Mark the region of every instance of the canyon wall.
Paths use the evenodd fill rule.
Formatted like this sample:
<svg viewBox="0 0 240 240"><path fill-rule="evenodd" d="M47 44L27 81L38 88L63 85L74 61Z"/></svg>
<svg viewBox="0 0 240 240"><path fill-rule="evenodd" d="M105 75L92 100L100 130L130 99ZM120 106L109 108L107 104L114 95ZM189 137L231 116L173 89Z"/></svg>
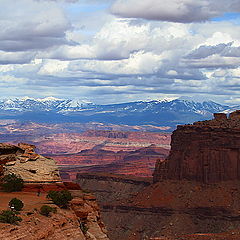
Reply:
<svg viewBox="0 0 240 240"><path fill-rule="evenodd" d="M230 180L240 180L240 111L237 111L230 114L228 118L226 114L214 114L214 119L207 121L197 122L191 125L178 126L172 135L171 146L171 150L168 158L164 161L160 160L156 163L156 167L154 173L154 182L160 181L165 179L182 180L192 180L207 183L213 183Z"/></svg>
<svg viewBox="0 0 240 240"><path fill-rule="evenodd" d="M193 239L218 239L217 236L221 233L226 234L220 239L228 240L233 239L225 237L233 232L234 237L239 237L240 212L240 203L238 200L240 196L240 186L238 182L223 182L216 184L202 184L201 182L181 181L166 181L153 184L146 179L133 177L109 174L86 173L77 175L77 182L86 190L94 192L100 205L102 217L108 231L109 238L113 240L143 240L154 239L158 240L162 239L166 240ZM198 238L197 233L204 238Z"/></svg>
<svg viewBox="0 0 240 240"><path fill-rule="evenodd" d="M151 184L151 178L145 178L133 176L104 173L78 173L76 181L84 190L93 192L97 199L100 205L104 204L107 202L111 203L120 199L125 199L130 197L143 189Z"/></svg>

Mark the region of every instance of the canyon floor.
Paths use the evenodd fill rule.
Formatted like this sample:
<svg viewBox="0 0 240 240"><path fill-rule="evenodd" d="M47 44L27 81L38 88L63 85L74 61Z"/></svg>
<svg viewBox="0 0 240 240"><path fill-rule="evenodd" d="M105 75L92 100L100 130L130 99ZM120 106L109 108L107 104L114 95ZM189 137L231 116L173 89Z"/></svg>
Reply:
<svg viewBox="0 0 240 240"><path fill-rule="evenodd" d="M22 200L24 203L24 211L32 210L35 208L39 208L44 204L49 204L49 202L46 198L47 193L41 193L38 197L36 192L17 192L11 193L1 192L0 210L5 210L8 206L9 201L13 198L17 198Z"/></svg>

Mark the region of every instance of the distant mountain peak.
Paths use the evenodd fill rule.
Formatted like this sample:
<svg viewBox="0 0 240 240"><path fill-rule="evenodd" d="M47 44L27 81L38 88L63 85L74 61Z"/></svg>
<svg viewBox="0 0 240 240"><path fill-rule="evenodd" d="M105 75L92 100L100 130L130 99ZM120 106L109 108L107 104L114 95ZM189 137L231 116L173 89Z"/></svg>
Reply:
<svg viewBox="0 0 240 240"><path fill-rule="evenodd" d="M22 101L30 100L34 100L36 99L26 96L19 99Z"/></svg>
<svg viewBox="0 0 240 240"><path fill-rule="evenodd" d="M50 96L51 97L40 98L34 99L41 102L50 101L64 101L64 99L61 99Z"/></svg>

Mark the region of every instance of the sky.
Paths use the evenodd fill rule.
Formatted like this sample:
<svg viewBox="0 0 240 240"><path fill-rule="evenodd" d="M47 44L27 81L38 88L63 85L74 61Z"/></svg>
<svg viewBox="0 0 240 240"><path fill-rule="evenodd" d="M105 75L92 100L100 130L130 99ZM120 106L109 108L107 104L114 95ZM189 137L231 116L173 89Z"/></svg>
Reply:
<svg viewBox="0 0 240 240"><path fill-rule="evenodd" d="M31 97L51 97L87 100L95 103L102 104L159 99L173 99L184 96L200 99L209 99L226 105L240 104L240 0L101 0L0 0L0 98Z"/></svg>

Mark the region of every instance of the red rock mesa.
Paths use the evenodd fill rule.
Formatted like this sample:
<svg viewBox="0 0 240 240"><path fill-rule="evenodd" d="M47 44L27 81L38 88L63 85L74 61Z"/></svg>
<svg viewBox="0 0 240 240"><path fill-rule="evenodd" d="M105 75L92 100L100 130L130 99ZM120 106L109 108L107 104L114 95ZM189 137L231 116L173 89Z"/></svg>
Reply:
<svg viewBox="0 0 240 240"><path fill-rule="evenodd" d="M160 181L165 179L180 180L192 180L207 183L213 183L230 180L240 180L240 110L230 113L229 117L223 113L216 113L213 120L197 122L191 125L181 125L173 132L171 142L171 150L168 158L164 161L159 160L156 164L156 168L154 172L154 182Z"/></svg>

